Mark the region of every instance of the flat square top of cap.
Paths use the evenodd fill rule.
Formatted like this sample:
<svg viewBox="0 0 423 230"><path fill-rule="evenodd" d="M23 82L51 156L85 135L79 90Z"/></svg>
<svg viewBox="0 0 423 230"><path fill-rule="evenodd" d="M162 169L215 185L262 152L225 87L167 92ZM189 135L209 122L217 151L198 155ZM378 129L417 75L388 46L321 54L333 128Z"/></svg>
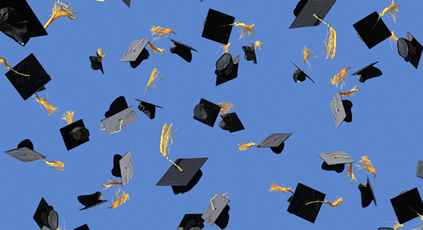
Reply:
<svg viewBox="0 0 423 230"><path fill-rule="evenodd" d="M243 130L245 129L242 123L236 113L229 113L224 116L221 116L223 121L224 121L226 126L228 129L230 133L238 131Z"/></svg>
<svg viewBox="0 0 423 230"><path fill-rule="evenodd" d="M300 11L298 15L292 24L291 23L290 29L295 28L305 27L316 26L320 24L320 21L315 17L312 15L314 14L322 20L324 20L325 17L328 13L334 4L335 4L336 0L308 0ZM303 4L298 4L297 8L298 7ZM294 10L297 11L297 9Z"/></svg>
<svg viewBox="0 0 423 230"><path fill-rule="evenodd" d="M89 230L89 228L87 224L86 224L84 225L83 225L73 230Z"/></svg>
<svg viewBox="0 0 423 230"><path fill-rule="evenodd" d="M276 134L271 134L257 146L260 147L277 147L281 145L292 133L274 133Z"/></svg>
<svg viewBox="0 0 423 230"><path fill-rule="evenodd" d="M314 223L320 210L322 204L321 202L317 202L306 205L306 203L316 201L324 201L325 194L311 188L300 183L299 182L292 197L287 211L300 217L313 223Z"/></svg>
<svg viewBox="0 0 423 230"><path fill-rule="evenodd" d="M121 0L129 7L130 7L131 0Z"/></svg>
<svg viewBox="0 0 423 230"><path fill-rule="evenodd" d="M194 109L194 114L193 118L211 127L213 127L221 109L219 106L205 99L201 98L200 102L199 103Z"/></svg>
<svg viewBox="0 0 423 230"><path fill-rule="evenodd" d="M331 101L330 105L334 120L337 128L339 127L346 117L346 112L342 102L342 100L339 90L338 93L333 97L335 98Z"/></svg>
<svg viewBox="0 0 423 230"><path fill-rule="evenodd" d="M362 73L364 72L374 65L378 63L378 61L374 62L368 65L357 71L350 75L354 76L352 75L357 75Z"/></svg>
<svg viewBox="0 0 423 230"><path fill-rule="evenodd" d="M129 150L119 161L119 165L121 173L121 178L122 186L125 186L133 176L134 175L133 168L131 153L131 150Z"/></svg>
<svg viewBox="0 0 423 230"><path fill-rule="evenodd" d="M185 44L178 41L174 40L170 38L169 38L175 45L183 47L190 50L193 50L198 52L198 51L191 47Z"/></svg>
<svg viewBox="0 0 423 230"><path fill-rule="evenodd" d="M423 178L423 161L420 161L419 159L417 167L416 176L417 177Z"/></svg>
<svg viewBox="0 0 423 230"><path fill-rule="evenodd" d="M136 61L136 60L145 48L149 41L149 39L143 39L141 40L136 40L132 42L130 46L127 50L123 56L120 60L120 62Z"/></svg>
<svg viewBox="0 0 423 230"><path fill-rule="evenodd" d="M41 159L45 159L45 156L42 155L26 147L21 147L23 148L19 148L11 150L4 152L25 163L30 162Z"/></svg>
<svg viewBox="0 0 423 230"><path fill-rule="evenodd" d="M343 164L350 163L354 163L354 162L351 157L347 155L344 151L336 151L334 152L318 153L319 156L329 165Z"/></svg>
<svg viewBox="0 0 423 230"><path fill-rule="evenodd" d="M239 65L239 55L236 55L238 56L232 58L233 62L232 72L228 75L230 76L224 76L217 74L216 82L216 86L217 86L224 83L234 79L237 78L238 71Z"/></svg>
<svg viewBox="0 0 423 230"><path fill-rule="evenodd" d="M209 9L208 14L205 20L204 26L202 34L202 37L221 43L225 45L228 43L231 32L233 26L229 24L233 24L235 20L235 18L229 15L216 11L212 9Z"/></svg>
<svg viewBox="0 0 423 230"><path fill-rule="evenodd" d="M213 203L213 207L212 208L211 204L207 207L206 211L203 213L202 218L211 225L213 225L229 202L229 199L218 193L211 202ZM214 210L213 208L214 206Z"/></svg>
<svg viewBox="0 0 423 230"><path fill-rule="evenodd" d="M49 206L48 204L42 196L42 198L34 214L33 218L36 222L40 229L42 229L44 225L45 226L41 218L41 212L42 212L48 208Z"/></svg>
<svg viewBox="0 0 423 230"><path fill-rule="evenodd" d="M132 106L129 107L101 121L107 133L109 134L113 133L130 124L138 120L135 112Z"/></svg>
<svg viewBox="0 0 423 230"><path fill-rule="evenodd" d="M400 224L402 224L419 216L416 212L420 214L423 213L423 204L419 193L417 188L414 188L414 189L407 191L404 192L399 195L398 196L391 199L391 203Z"/></svg>
<svg viewBox="0 0 423 230"><path fill-rule="evenodd" d="M379 18L379 14L375 11L369 15L353 25L359 36L365 43L369 49L370 49L391 36L391 33L383 21L382 18Z"/></svg>
<svg viewBox="0 0 423 230"><path fill-rule="evenodd" d="M175 164L184 170L182 172L176 167L172 164L168 170L159 181L155 186L187 186L188 184L195 175L197 173L208 158L183 158L175 160Z"/></svg>

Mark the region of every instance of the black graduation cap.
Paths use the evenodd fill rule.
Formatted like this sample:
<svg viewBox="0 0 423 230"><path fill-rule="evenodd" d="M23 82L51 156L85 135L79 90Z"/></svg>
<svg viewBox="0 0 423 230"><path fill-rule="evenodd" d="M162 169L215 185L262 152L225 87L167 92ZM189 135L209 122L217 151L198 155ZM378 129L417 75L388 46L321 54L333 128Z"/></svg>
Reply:
<svg viewBox="0 0 423 230"><path fill-rule="evenodd" d="M218 124L220 128L221 128L224 130L228 130L230 133L238 131L243 130L245 129L243 125L238 117L236 113L227 113L229 114L221 115L222 119Z"/></svg>
<svg viewBox="0 0 423 230"><path fill-rule="evenodd" d="M376 200L368 175L367 178L367 183L360 183L358 187L361 193L361 197L362 205L363 208L367 207L373 200L375 204L377 207Z"/></svg>
<svg viewBox="0 0 423 230"><path fill-rule="evenodd" d="M14 67L12 69L16 71L9 70L6 74L7 77L12 84L24 100L27 100L30 96L39 91L45 89L44 85L48 83L51 79L44 69L32 53ZM28 77L21 74L29 75Z"/></svg>
<svg viewBox="0 0 423 230"><path fill-rule="evenodd" d="M316 219L326 195L316 190L302 184L298 183L294 193L290 199L290 204L287 211L304 219L314 223ZM321 202L313 202L314 201L323 201ZM307 204L308 202L312 202L314 203Z"/></svg>
<svg viewBox="0 0 423 230"><path fill-rule="evenodd" d="M77 197L78 201L83 205L86 206L83 208L79 210L85 210L101 204L110 201L108 200L102 200L102 193L97 191L96 193L87 195L81 195Z"/></svg>
<svg viewBox="0 0 423 230"><path fill-rule="evenodd" d="M114 100L110 106L110 108L105 114L106 118L101 121L107 133L109 134L113 133L130 124L138 120L135 112L132 106L128 107L126 100L122 95Z"/></svg>
<svg viewBox="0 0 423 230"><path fill-rule="evenodd" d="M330 104L331 109L334 119L337 128L339 127L342 122L343 121L347 122L351 122L352 120L352 115L351 110L352 106L352 102L348 100L342 100L339 90L338 92L334 97Z"/></svg>
<svg viewBox="0 0 423 230"><path fill-rule="evenodd" d="M121 0L129 7L130 7L131 0Z"/></svg>
<svg viewBox="0 0 423 230"><path fill-rule="evenodd" d="M155 117L155 115L156 107L161 108L163 107L159 106L158 106L145 101L142 101L138 99L134 99L140 102L139 106L138 104L138 109L144 113L145 115L151 119L154 119Z"/></svg>
<svg viewBox="0 0 423 230"><path fill-rule="evenodd" d="M202 214L185 214L177 230L200 230L204 228L204 223L203 225L204 220L201 218Z"/></svg>
<svg viewBox="0 0 423 230"><path fill-rule="evenodd" d="M314 84L315 82L306 74L297 66L291 61L292 64L298 68L295 70L293 74L293 78L295 83L302 82L306 80L306 77L310 79Z"/></svg>
<svg viewBox="0 0 423 230"><path fill-rule="evenodd" d="M218 193L211 202L212 204L209 205L206 210L202 215L201 217L212 226L215 222L221 229L223 229L227 226L229 219L229 209L230 209L228 205L229 201L229 199L219 193Z"/></svg>
<svg viewBox="0 0 423 230"><path fill-rule="evenodd" d="M209 9L208 14L205 20L202 35L202 37L221 43L225 45L228 43L231 32L233 25L229 25L234 23L235 19L235 18L226 14L216 11L212 9Z"/></svg>
<svg viewBox="0 0 423 230"><path fill-rule="evenodd" d="M376 230L395 230L393 228L387 227L381 227Z"/></svg>
<svg viewBox="0 0 423 230"><path fill-rule="evenodd" d="M87 224L86 224L84 225L83 225L73 230L89 230L89 228Z"/></svg>
<svg viewBox="0 0 423 230"><path fill-rule="evenodd" d="M335 4L336 0L300 0L295 9L293 14L297 17L291 25L289 29L296 28L315 26L319 25L321 22L315 17L312 15L314 14L322 20L323 20L330 10L334 4Z"/></svg>
<svg viewBox="0 0 423 230"><path fill-rule="evenodd" d="M44 226L50 229L57 229L59 220L58 213L54 210L53 206L49 206L47 202L42 198L39 204L33 217L40 229L44 229Z"/></svg>
<svg viewBox="0 0 423 230"><path fill-rule="evenodd" d="M322 165L322 169L325 170L331 171L332 170L337 172L338 173L342 172L344 169L345 164L350 163L354 163L354 162L351 157L347 155L344 151L337 151L333 152L319 153L317 154L325 161Z"/></svg>
<svg viewBox="0 0 423 230"><path fill-rule="evenodd" d="M192 58L192 55L191 50L193 50L197 52L195 49L182 43L169 38L174 44L170 47L170 52L178 55L188 62L191 62Z"/></svg>
<svg viewBox="0 0 423 230"><path fill-rule="evenodd" d="M253 63L253 64L257 64L257 62L256 58L254 42L250 43L250 46L242 46L242 49L245 53L244 57L247 61L251 61L252 59Z"/></svg>
<svg viewBox="0 0 423 230"><path fill-rule="evenodd" d="M102 63L102 58L98 52L96 52L96 55L98 56L89 56L89 59L91 63L91 68L94 70L98 70L99 68L104 75L104 73Z"/></svg>
<svg viewBox="0 0 423 230"><path fill-rule="evenodd" d="M423 179L423 161L421 161L419 160L418 162L416 174L416 177L419 177Z"/></svg>
<svg viewBox="0 0 423 230"><path fill-rule="evenodd" d="M163 176L157 183L156 186L172 186L174 194L184 193L192 189L198 182L202 175L201 167L205 162L208 158L183 158L175 160L175 164L177 165L183 170L182 172L176 167L172 164L165 174Z"/></svg>
<svg viewBox="0 0 423 230"><path fill-rule="evenodd" d="M219 113L221 109L219 106L202 98L201 97L200 103L195 106L194 111L194 119L199 121L211 127L213 127Z"/></svg>
<svg viewBox="0 0 423 230"><path fill-rule="evenodd" d="M145 49L145 48L149 41L149 39L144 39L140 40L136 40L132 42L132 43L123 56L120 60L120 62L127 62L129 61L132 68L136 68L143 60L148 59L149 55L149 53L147 49Z"/></svg>
<svg viewBox="0 0 423 230"><path fill-rule="evenodd" d="M284 141L293 133L274 133L276 134L271 134L256 147L270 147L273 152L278 154L281 153L284 148Z"/></svg>
<svg viewBox="0 0 423 230"><path fill-rule="evenodd" d="M410 62L417 70L420 59L422 53L423 47L408 31L406 37L407 38L399 38L397 41L398 52L401 57L403 57L406 62Z"/></svg>
<svg viewBox="0 0 423 230"><path fill-rule="evenodd" d="M2 0L0 3L0 30L5 34L10 37L23 46L28 42L31 37L34 37L46 35L48 34L28 4L26 0Z"/></svg>
<svg viewBox="0 0 423 230"><path fill-rule="evenodd" d="M73 149L74 148L88 141L89 141L89 130L85 127L82 119L79 120L68 125L60 129L60 132L65 143L67 150Z"/></svg>
<svg viewBox="0 0 423 230"><path fill-rule="evenodd" d="M220 57L216 63L216 68L215 73L217 76L216 82L216 86L236 78L238 73L239 61L239 55L237 55L234 59L229 53L225 53Z"/></svg>
<svg viewBox="0 0 423 230"><path fill-rule="evenodd" d="M353 25L358 34L359 38L364 41L368 48L370 49L389 37L391 36L391 33L383 21L379 16L379 14L375 11L369 15Z"/></svg>
<svg viewBox="0 0 423 230"><path fill-rule="evenodd" d="M423 211L423 203L422 201L419 193L417 187L411 190L402 192L400 195L391 199L391 203L394 209L396 215L400 224L402 224L419 216L418 214L422 215Z"/></svg>
<svg viewBox="0 0 423 230"><path fill-rule="evenodd" d="M371 78L377 77L382 75L382 72L377 68L373 66L377 63L379 62L377 61L375 62L370 64L363 68L352 74L350 75L358 75L358 78L359 82L363 83L367 80Z"/></svg>
<svg viewBox="0 0 423 230"><path fill-rule="evenodd" d="M134 175L133 168L131 153L130 149L123 157L121 155L117 154L114 155L113 165L113 169L111 171L113 176L117 177L121 177L122 186L125 186L133 176Z"/></svg>
<svg viewBox="0 0 423 230"><path fill-rule="evenodd" d="M28 139L22 140L19 144L17 149L10 150L5 152L6 153L25 163L35 161L41 159L45 159L46 157L34 151L32 142Z"/></svg>

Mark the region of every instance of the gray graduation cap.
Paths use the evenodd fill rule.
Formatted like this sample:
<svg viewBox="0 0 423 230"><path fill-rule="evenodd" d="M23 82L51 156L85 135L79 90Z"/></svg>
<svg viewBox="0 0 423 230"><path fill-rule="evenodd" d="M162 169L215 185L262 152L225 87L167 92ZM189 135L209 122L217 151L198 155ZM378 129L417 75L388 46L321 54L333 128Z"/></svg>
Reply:
<svg viewBox="0 0 423 230"><path fill-rule="evenodd" d="M377 68L373 66L379 62L377 61L376 61L355 72L352 74L350 75L358 75L358 78L359 82L363 83L367 80L371 78L377 77L382 75L382 72Z"/></svg>
<svg viewBox="0 0 423 230"><path fill-rule="evenodd" d="M293 78L295 83L302 82L306 80L306 77L310 79L313 83L315 83L310 77L291 61L292 64L298 68L294 71L293 76Z"/></svg>
<svg viewBox="0 0 423 230"><path fill-rule="evenodd" d="M132 68L136 68L143 60L148 59L149 55L149 53L147 49L145 49L145 48L149 41L149 39L143 39L141 40L137 40L133 41L123 56L120 60L120 62L130 62L130 64Z"/></svg>
<svg viewBox="0 0 423 230"><path fill-rule="evenodd" d="M369 49L370 49L391 36L391 33L377 12L375 11L369 15L353 25L358 34L359 38L364 42Z"/></svg>
<svg viewBox="0 0 423 230"><path fill-rule="evenodd" d="M270 147L273 152L276 153L281 153L284 147L284 141L293 133L274 133L276 134L271 134L256 147Z"/></svg>
<svg viewBox="0 0 423 230"><path fill-rule="evenodd" d="M105 114L106 118L101 121L107 133L109 134L120 131L121 129L122 128L138 120L135 112L132 106L128 107L125 99L122 95L116 99L115 99L111 105L109 110Z"/></svg>
<svg viewBox="0 0 423 230"><path fill-rule="evenodd" d="M215 223L222 229L224 229L228 223L229 217L228 213L229 209L228 202L229 204L229 199L223 196L222 194L218 193L211 202L212 204L209 205L206 210L203 214L202 217L205 221L211 225Z"/></svg>
<svg viewBox="0 0 423 230"><path fill-rule="evenodd" d="M422 214L423 212L423 203L422 201L419 193L417 187L413 189L408 191L404 191L398 195L398 196L391 199L391 203L400 224L401 224L420 216L417 214Z"/></svg>
<svg viewBox="0 0 423 230"><path fill-rule="evenodd" d="M112 170L112 175L116 177L121 177L122 186L124 186L129 183L129 180L133 177L134 173L133 170L133 166L131 154L131 150L129 150L122 158L119 154L115 154L113 164L114 162L114 166Z"/></svg>
<svg viewBox="0 0 423 230"><path fill-rule="evenodd" d="M399 38L397 41L398 52L401 57L403 57L406 62L410 62L417 70L423 49L423 47L408 31L406 37L407 38Z"/></svg>
<svg viewBox="0 0 423 230"><path fill-rule="evenodd" d="M6 153L25 163L35 161L41 159L45 159L46 157L34 151L32 142L28 139L24 139L26 140L21 141L17 149L13 149L5 152Z"/></svg>
<svg viewBox="0 0 423 230"><path fill-rule="evenodd" d="M351 110L352 106L352 102L348 100L342 100L339 90L338 92L334 97L330 104L331 109L335 123L337 128L340 126L343 121L347 122L351 122L352 120L352 115Z"/></svg>
<svg viewBox="0 0 423 230"><path fill-rule="evenodd" d="M202 34L202 37L221 43L225 45L228 43L231 32L233 25L229 25L234 23L235 19L235 18L229 15L216 11L212 9L209 9L207 16L204 22L204 26Z"/></svg>
<svg viewBox="0 0 423 230"><path fill-rule="evenodd" d="M376 199L373 189L369 180L369 178L367 175L367 183L360 183L358 187L361 193L361 197L362 205L363 208L367 207L373 200L375 204L375 206L377 206Z"/></svg>
<svg viewBox="0 0 423 230"><path fill-rule="evenodd" d="M417 166L416 177L419 177L423 179L423 161L420 161L419 159Z"/></svg>
<svg viewBox="0 0 423 230"><path fill-rule="evenodd" d="M294 11L296 18L291 25L289 29L295 28L315 26L319 25L321 22L315 17L312 15L314 14L322 20L323 20L330 10L334 4L335 4L336 0L301 0L297 5Z"/></svg>
<svg viewBox="0 0 423 230"><path fill-rule="evenodd" d="M319 153L317 154L325 161L322 165L322 169L327 170L333 170L339 173L343 171L344 169L344 164L353 163L355 163L354 162L351 157L347 155L344 151L337 151L333 152Z"/></svg>

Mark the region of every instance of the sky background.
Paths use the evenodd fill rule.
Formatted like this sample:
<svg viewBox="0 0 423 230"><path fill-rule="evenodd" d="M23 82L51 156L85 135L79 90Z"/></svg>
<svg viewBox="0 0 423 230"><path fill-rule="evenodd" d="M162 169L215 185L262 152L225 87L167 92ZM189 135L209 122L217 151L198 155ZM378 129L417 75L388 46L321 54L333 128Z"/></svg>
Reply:
<svg viewBox="0 0 423 230"><path fill-rule="evenodd" d="M0 167L3 177L0 211L0 229L39 229L32 217L42 196L59 213L59 226L70 230L87 223L90 229L176 229L186 213L204 213L215 194L228 192L230 201L229 222L226 229L322 229L331 230L374 229L392 226L397 219L389 199L416 187L422 191L422 179L415 176L418 160L423 160L421 145L423 136L421 114L422 70L415 68L398 55L396 45L387 39L370 50L357 36L353 24L375 11L379 12L391 4L389 0L365 1L337 1L324 20L337 31L336 55L331 61L321 54L328 27L322 24L315 27L288 29L295 17L292 12L299 1L226 1L222 0L158 1L132 1L130 9L121 0L108 0L104 2L75 0L70 3L79 20L57 19L47 28L48 36L32 38L23 48L5 34L0 35L0 55L13 67L30 54L34 54L52 79L38 95L60 109L51 116L32 97L24 101L6 77L0 78L2 137L0 148L3 152L15 148L23 139L31 139L36 151L51 161L65 162L64 171L60 172L41 161L24 163L6 154L1 154ZM201 37L204 21L209 8L234 16L236 21L248 24L255 23L253 36L239 40L238 28L232 28L229 51L233 56L240 55L238 78L216 87L215 63L222 53L218 51L221 44ZM171 187L154 186L171 165L159 151L161 129L166 122L176 129L174 142L170 149L169 159L209 157L202 168L203 176L195 187L187 193L174 195ZM289 194L267 191L273 181L294 188L301 183L326 194L326 199L332 202L343 196L344 203L337 207L323 205L314 224L287 212ZM231 112L236 112L246 130L230 133L219 128L219 117L213 129L193 119L193 109L202 98L215 103L226 102L234 104ZM339 89L328 81L344 67L351 67L343 91L347 91L357 85L361 90L352 98L344 98L352 101L352 123L343 123L337 130L329 105ZM127 62L118 62L132 42L144 38L152 38L150 30L152 25L171 28L178 36L172 34L153 43L157 47L166 49L165 55L155 54L149 49L150 57L133 70ZM408 30L422 44L423 37L421 12L423 1L397 1L401 7L396 23L386 16L381 18L398 37L405 37ZM377 171L377 178L353 166L357 182L350 183L346 167L343 173L321 170L322 161L318 153L344 150L358 164L361 156L367 155ZM129 106L134 106L138 120L112 135L98 129L111 103L119 96L124 96ZM60 117L68 110L75 111L74 121L82 119L90 132L89 142L67 151L59 130L68 124ZM111 175L114 154L124 155L130 149L135 175L125 187L115 186L103 191L101 184L116 178ZM83 206L76 197L101 191L104 199L112 200L119 188L130 195L131 199L116 209L110 211L111 201L87 210L79 211ZM251 148L245 151L238 151L238 142L261 142L271 133L291 133L281 154L275 154L268 148ZM164 108L156 110L156 118L151 120L138 110L136 98L144 100L143 94L153 68L157 68L164 79L146 93L147 100ZM310 70L307 65L304 70L317 84L308 81L295 83L291 75L296 68L290 62L302 67L302 50L305 45L314 52ZM372 203L366 208L361 208L361 195L357 185L366 181L368 175L372 183L377 201L377 207ZM171 40L179 37L180 41L196 49L190 64L170 51ZM361 83L351 74L375 61L384 75ZM48 20L54 1L27 1L43 25ZM245 60L241 47L259 39L264 46L257 54L257 65ZM94 56L100 46L106 56L103 60L104 75L90 68L89 56ZM405 223L404 229L415 229L421 221L417 218ZM205 229L220 229L205 222ZM9 71L1 66L2 73Z"/></svg>

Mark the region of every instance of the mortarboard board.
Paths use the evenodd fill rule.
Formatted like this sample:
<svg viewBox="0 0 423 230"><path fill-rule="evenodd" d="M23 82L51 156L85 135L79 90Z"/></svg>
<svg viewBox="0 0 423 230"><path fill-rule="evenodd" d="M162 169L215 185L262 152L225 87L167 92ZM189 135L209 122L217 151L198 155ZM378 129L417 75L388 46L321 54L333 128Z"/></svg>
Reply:
<svg viewBox="0 0 423 230"><path fill-rule="evenodd" d="M131 0L121 0L129 7L130 7Z"/></svg>
<svg viewBox="0 0 423 230"><path fill-rule="evenodd" d="M39 204L33 217L33 218L36 222L38 224L39 228L44 230L44 226L50 229L57 229L58 227L58 219L59 221L58 213L54 210L53 206L49 206L47 202L42 198Z"/></svg>
<svg viewBox="0 0 423 230"><path fill-rule="evenodd" d="M181 172L176 166L172 165L163 176L157 183L156 186L172 186L174 194L183 193L188 191L194 187L202 176L201 168L202 166L208 158L182 158L176 160L175 163L177 165L184 171Z"/></svg>
<svg viewBox="0 0 423 230"><path fill-rule="evenodd" d="M100 52L96 52L96 56L89 56L89 59L91 63L91 68L94 70L98 70L99 68L104 75L104 73L102 63L102 58L100 54L98 53Z"/></svg>
<svg viewBox="0 0 423 230"><path fill-rule="evenodd" d="M202 214L185 214L177 230L200 230L204 228L204 223L203 225L204 220L201 218Z"/></svg>
<svg viewBox="0 0 423 230"><path fill-rule="evenodd" d="M87 224L86 224L84 225L83 225L73 230L89 230L89 228Z"/></svg>
<svg viewBox="0 0 423 230"><path fill-rule="evenodd" d="M376 200L371 184L370 183L368 175L367 177L367 183L360 183L358 187L361 193L361 197L362 207L364 208L368 206L373 200L374 202L377 207Z"/></svg>
<svg viewBox="0 0 423 230"><path fill-rule="evenodd" d="M121 129L122 128L138 120L134 110L132 106L128 107L128 106L124 97L120 96L120 97L116 98L110 106L110 108L105 114L106 118L101 121L107 133L109 134L120 131Z"/></svg>
<svg viewBox="0 0 423 230"><path fill-rule="evenodd" d="M174 44L170 47L170 52L178 55L188 62L191 62L192 58L192 55L191 50L193 50L197 52L195 49L182 43L169 38Z"/></svg>
<svg viewBox="0 0 423 230"><path fill-rule="evenodd" d="M342 100L339 90L338 93L333 97L335 98L331 101L330 105L334 119L337 129L343 121L350 122L352 121L352 115L351 110L352 106L352 102L348 100Z"/></svg>
<svg viewBox="0 0 423 230"><path fill-rule="evenodd" d="M149 39L144 39L140 40L136 40L132 42L132 43L123 56L120 60L120 62L127 62L129 61L132 68L136 68L143 60L148 59L149 55L149 53L147 49L145 49L145 48L149 41Z"/></svg>
<svg viewBox="0 0 423 230"><path fill-rule="evenodd" d="M145 115L151 119L154 119L155 117L155 115L156 107L161 108L163 107L152 104L148 102L142 101L138 99L134 99L140 102L139 106L138 104L138 109L144 113Z"/></svg>
<svg viewBox="0 0 423 230"><path fill-rule="evenodd" d="M315 202L312 201L321 201L323 202L326 195L320 192L302 184L298 183L294 193L290 199L290 204L287 211L304 219L314 223L320 210L322 203L320 202ZM313 202L309 204L306 203Z"/></svg>
<svg viewBox="0 0 423 230"><path fill-rule="evenodd" d="M220 57L216 63L216 68L215 73L217 76L216 82L216 86L236 78L238 73L239 61L239 55L234 58L228 53L225 53Z"/></svg>
<svg viewBox="0 0 423 230"><path fill-rule="evenodd" d="M344 169L344 164L350 163L354 163L354 162L351 157L347 155L344 151L337 151L333 152L319 153L317 154L325 161L322 165L322 169L325 170L333 170L339 173L343 171Z"/></svg>
<svg viewBox="0 0 423 230"><path fill-rule="evenodd" d="M379 16L379 14L375 11L369 15L353 25L358 34L359 38L364 41L368 48L370 49L389 37L391 36L391 33L383 21Z"/></svg>
<svg viewBox="0 0 423 230"><path fill-rule="evenodd" d="M295 70L293 74L293 78L295 83L302 82L306 80L306 77L310 79L314 84L315 82L306 74L297 66L291 61L292 64L298 68Z"/></svg>
<svg viewBox="0 0 423 230"><path fill-rule="evenodd" d="M284 147L284 141L293 133L274 133L276 134L271 134L256 147L270 147L273 152L276 153L281 153Z"/></svg>
<svg viewBox="0 0 423 230"><path fill-rule="evenodd" d="M211 201L211 203L201 217L212 226L215 222L221 229L223 229L227 226L229 219L229 205L228 207L229 199L219 193L215 195L215 196Z"/></svg>
<svg viewBox="0 0 423 230"><path fill-rule="evenodd" d="M9 80L24 100L26 100L32 95L40 90L45 89L44 85L48 83L51 79L44 69L38 61L33 54L32 53L14 67L13 68L14 71L10 70L5 74ZM24 74L29 75L29 77L21 75ZM15 72L23 73L19 74Z"/></svg>
<svg viewBox="0 0 423 230"><path fill-rule="evenodd" d="M336 0L301 0L297 5L294 11L296 18L291 25L289 29L296 28L315 26L319 25L322 22L312 15L314 14L322 20L323 20L330 10L334 4L335 4Z"/></svg>
<svg viewBox="0 0 423 230"><path fill-rule="evenodd" d="M202 35L202 37L221 43L225 45L228 43L231 32L233 25L235 18L226 14L216 11L212 9L209 9L208 14L205 20Z"/></svg>
<svg viewBox="0 0 423 230"><path fill-rule="evenodd" d="M194 111L194 119L199 121L211 127L213 127L218 115L221 109L222 108L217 105L210 102L202 98L201 97L200 103L195 106Z"/></svg>
<svg viewBox="0 0 423 230"><path fill-rule="evenodd" d="M377 77L382 75L382 72L377 68L373 66L379 61L372 63L363 68L352 74L350 75L358 75L358 78L359 82L363 83L367 80L371 78Z"/></svg>
<svg viewBox="0 0 423 230"><path fill-rule="evenodd" d="M28 139L24 139L26 140L21 141L17 149L10 150L5 152L6 153L25 163L35 161L41 159L45 159L46 157L34 151L32 142Z"/></svg>
<svg viewBox="0 0 423 230"><path fill-rule="evenodd" d="M83 205L85 206L84 208L80 209L81 210L79 211L88 209L101 204L110 201L108 200L102 200L102 193L97 191L96 193L88 195L81 195L77 197L78 201Z"/></svg>
<svg viewBox="0 0 423 230"><path fill-rule="evenodd" d="M394 230L394 228L386 227L381 227L376 230Z"/></svg>
<svg viewBox="0 0 423 230"><path fill-rule="evenodd" d="M84 124L82 119L79 120L68 125L60 129L60 132L65 143L65 145L67 149L68 150L72 149L88 141L89 141L89 130L85 128Z"/></svg>
<svg viewBox="0 0 423 230"><path fill-rule="evenodd" d="M397 41L398 52L401 57L403 57L406 62L410 62L417 70L420 59L422 53L423 47L408 31L406 37L407 38L399 38Z"/></svg>
<svg viewBox="0 0 423 230"><path fill-rule="evenodd" d="M414 188L414 189L407 191L402 192L400 195L391 199L391 203L400 224L402 224L417 217L421 214L423 213L423 204L419 193L417 188Z"/></svg>
<svg viewBox="0 0 423 230"><path fill-rule="evenodd" d="M419 177L423 179L423 161L421 161L419 160L418 162L416 174L416 177Z"/></svg>
<svg viewBox="0 0 423 230"><path fill-rule="evenodd" d="M130 149L123 157L119 154L115 154L114 157L113 163L114 165L112 170L111 171L113 176L117 177L121 177L122 182L122 186L125 186L133 176L134 175L133 168L131 153Z"/></svg>
<svg viewBox="0 0 423 230"><path fill-rule="evenodd" d="M228 130L230 133L242 130L244 130L244 127L237 115L236 113L228 113L230 114L225 114L223 117L221 114L222 120L217 124L224 130Z"/></svg>
<svg viewBox="0 0 423 230"><path fill-rule="evenodd" d="M28 4L26 0L2 0L0 3L0 30L7 35L23 46L28 42L31 37L34 37L46 35L48 34L32 10Z"/></svg>
<svg viewBox="0 0 423 230"><path fill-rule="evenodd" d="M253 64L257 64L256 56L255 51L254 42L253 42L249 44L251 45L249 46L242 46L242 49L245 53L244 57L247 61L251 61L252 59L253 63Z"/></svg>

